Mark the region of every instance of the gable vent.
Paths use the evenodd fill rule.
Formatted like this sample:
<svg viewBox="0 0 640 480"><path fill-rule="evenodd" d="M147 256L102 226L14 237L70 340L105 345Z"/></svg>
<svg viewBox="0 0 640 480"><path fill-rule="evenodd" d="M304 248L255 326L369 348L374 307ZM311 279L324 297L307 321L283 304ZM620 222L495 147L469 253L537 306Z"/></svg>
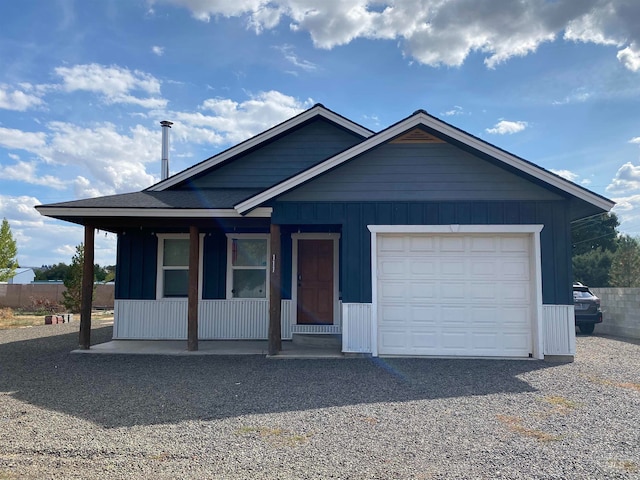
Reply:
<svg viewBox="0 0 640 480"><path fill-rule="evenodd" d="M415 128L393 140L389 143L403 144L412 143L446 143L439 138L432 135L418 128Z"/></svg>

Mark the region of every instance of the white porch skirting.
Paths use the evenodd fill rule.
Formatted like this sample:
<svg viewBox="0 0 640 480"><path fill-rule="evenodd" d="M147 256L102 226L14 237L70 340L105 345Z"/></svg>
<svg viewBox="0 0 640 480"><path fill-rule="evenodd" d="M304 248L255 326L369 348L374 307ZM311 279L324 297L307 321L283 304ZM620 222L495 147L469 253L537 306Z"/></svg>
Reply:
<svg viewBox="0 0 640 480"><path fill-rule="evenodd" d="M543 351L544 355L563 355L574 356L576 351L574 305L543 305L543 316L544 336Z"/></svg>
<svg viewBox="0 0 640 480"><path fill-rule="evenodd" d="M342 351L346 353L371 353L372 349L371 346L372 306L370 303L344 303L342 306L343 328L342 335Z"/></svg>
<svg viewBox="0 0 640 480"><path fill-rule="evenodd" d="M115 300L113 339L183 340L187 338L187 299L172 299L170 300ZM243 300L199 300L198 338L202 340L255 340L268 338L269 312L268 299L247 299ZM333 325L293 325L292 312L293 304L291 300L281 300L281 319L282 339L291 339L294 333L328 333L341 334L341 322L339 318Z"/></svg>

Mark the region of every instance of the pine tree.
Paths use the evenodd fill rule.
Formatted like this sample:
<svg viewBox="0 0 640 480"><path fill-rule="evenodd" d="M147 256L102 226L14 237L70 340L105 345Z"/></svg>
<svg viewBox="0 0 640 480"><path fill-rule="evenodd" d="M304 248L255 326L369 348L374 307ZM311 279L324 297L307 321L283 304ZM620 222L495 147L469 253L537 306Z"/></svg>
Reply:
<svg viewBox="0 0 640 480"><path fill-rule="evenodd" d="M13 238L9 223L5 217L0 228L0 281L4 282L13 277L18 266L17 258L17 248L15 240Z"/></svg>
<svg viewBox="0 0 640 480"><path fill-rule="evenodd" d="M84 245L82 243L76 246L76 251L63 282L66 288L63 292L63 305L74 314L80 312L82 295L82 281L84 258Z"/></svg>

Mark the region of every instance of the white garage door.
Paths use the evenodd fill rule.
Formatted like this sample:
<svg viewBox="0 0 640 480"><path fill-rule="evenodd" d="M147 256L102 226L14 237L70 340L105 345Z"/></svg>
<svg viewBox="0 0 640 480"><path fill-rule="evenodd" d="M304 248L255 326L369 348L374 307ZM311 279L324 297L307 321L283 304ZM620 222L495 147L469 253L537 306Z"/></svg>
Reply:
<svg viewBox="0 0 640 480"><path fill-rule="evenodd" d="M382 355L431 355L528 357L532 350L532 311L531 236L522 234L377 234L378 352Z"/></svg>

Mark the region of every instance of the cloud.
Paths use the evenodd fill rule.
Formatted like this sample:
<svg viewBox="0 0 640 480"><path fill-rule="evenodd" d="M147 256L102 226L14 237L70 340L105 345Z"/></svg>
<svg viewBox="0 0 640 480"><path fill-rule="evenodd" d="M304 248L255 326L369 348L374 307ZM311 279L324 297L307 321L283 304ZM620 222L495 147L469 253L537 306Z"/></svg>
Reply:
<svg viewBox="0 0 640 480"><path fill-rule="evenodd" d="M274 90L251 95L249 99L243 102L239 102L221 98L213 98L205 100L199 107L200 112L173 112L169 114L176 123L172 128L177 136L183 140L216 145L232 144L240 142L296 115L313 104L313 100L309 99L303 102Z"/></svg>
<svg viewBox="0 0 640 480"><path fill-rule="evenodd" d="M318 66L310 61L304 60L299 59L297 55L293 51L293 46L289 45L283 45L275 48L280 51L284 56L287 61L296 67L302 70L309 72L317 70Z"/></svg>
<svg viewBox="0 0 640 480"><path fill-rule="evenodd" d="M85 91L102 94L106 103L115 103L136 104L148 108L161 108L167 105L167 100L156 97L139 98L130 94L133 92L141 92L152 95L160 93L160 81L151 75L137 70L132 71L118 66L105 66L97 64L84 64L71 67L55 67L55 72L62 80L61 88L66 92Z"/></svg>
<svg viewBox="0 0 640 480"><path fill-rule="evenodd" d="M502 120L497 123L494 127L486 129L486 132L492 134L498 134L500 135L517 133L524 130L527 126L527 122L521 121L510 121Z"/></svg>
<svg viewBox="0 0 640 480"><path fill-rule="evenodd" d="M536 51L540 45L560 37L570 41L619 46L618 59L627 68L633 71L640 69L640 31L637 27L640 15L640 4L630 0L553 0L534 0L523 2L508 0L419 0L393 1L346 0L321 2L302 2L295 0L237 0L233 2L222 2L218 0L150 0L151 5L158 3L170 3L189 9L195 18L208 22L212 16L241 17L246 19L248 27L259 33L287 22L291 30L308 32L316 47L328 49L347 44L358 38L393 40L399 44L405 55L431 66L460 66L472 52L486 54L485 63L488 68L493 68L515 56L524 56Z"/></svg>
<svg viewBox="0 0 640 480"><path fill-rule="evenodd" d="M152 53L153 53L158 56L163 56L165 48L164 47L156 46L152 46Z"/></svg>
<svg viewBox="0 0 640 480"><path fill-rule="evenodd" d="M562 170L550 169L551 172L570 181L575 182L579 177L579 175L575 173L565 169Z"/></svg>
<svg viewBox="0 0 640 480"><path fill-rule="evenodd" d="M26 132L19 130L0 127L0 146L9 149L20 149L28 151L34 151L43 148L46 144L46 134L42 132Z"/></svg>
<svg viewBox="0 0 640 480"><path fill-rule="evenodd" d="M636 144L640 144L640 137L635 137L630 140L629 139L629 143Z"/></svg>
<svg viewBox="0 0 640 480"><path fill-rule="evenodd" d="M65 182L59 178L47 174L43 175L37 173L37 163L35 162L18 161L16 164L7 166L0 165L0 177L4 180L11 180L23 182L36 185L40 185L56 189L57 190L63 190L67 188Z"/></svg>
<svg viewBox="0 0 640 480"><path fill-rule="evenodd" d="M551 103L554 105L564 105L574 103L580 103L585 102L591 98L593 94L587 91L583 88L579 88L574 91L561 100L555 100Z"/></svg>
<svg viewBox="0 0 640 480"><path fill-rule="evenodd" d="M631 162L627 162L619 168L612 182L606 187L606 191L609 192L621 194L632 191L636 191L640 189L640 166L634 166Z"/></svg>
<svg viewBox="0 0 640 480"><path fill-rule="evenodd" d="M0 84L0 109L4 109L18 111L25 111L34 107L40 106L44 103L42 99L37 96L25 93L19 90L10 90L10 87L6 85Z"/></svg>
<svg viewBox="0 0 640 480"><path fill-rule="evenodd" d="M464 112L463 107L459 106L454 106L453 108L447 111L441 113L442 116L455 116L464 114Z"/></svg>

